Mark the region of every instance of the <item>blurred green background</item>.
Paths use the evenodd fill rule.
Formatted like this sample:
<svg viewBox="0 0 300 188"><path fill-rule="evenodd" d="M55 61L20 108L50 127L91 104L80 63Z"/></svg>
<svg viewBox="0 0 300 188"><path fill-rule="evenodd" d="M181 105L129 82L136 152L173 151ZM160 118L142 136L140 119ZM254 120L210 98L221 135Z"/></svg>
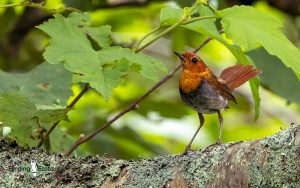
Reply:
<svg viewBox="0 0 300 188"><path fill-rule="evenodd" d="M128 113L108 128L80 147L77 151L77 155L104 154L118 158L125 159L148 158L156 155L182 152L198 126L198 115L181 101L178 90L179 71L176 75L145 100L141 102L138 109ZM258 49L247 53L263 72L261 76L261 113L258 120L254 122L253 102L248 82L234 92L239 105L232 104L229 110L223 112L224 120L224 125L222 138L223 142L229 142L261 138L279 131L283 128L289 127L291 123L300 124L300 118L300 84L292 71L283 66L278 58L268 55L264 50ZM189 6L194 2L189 0L162 1L154 0L135 1L109 0L47 0L44 5L49 8L58 8L62 6L74 7L83 11L88 11L92 17L93 25L112 25L112 39L114 44L129 47L159 24L159 13L161 8L168 6L179 7ZM53 16L40 10L21 7L0 9L0 69L9 72L27 72L44 61L42 55L44 49L48 42L48 37L35 27ZM132 73L128 75L114 91L113 97L106 101L96 92L91 90L84 96L69 114L70 122L61 122L59 126L75 140L82 134L87 134L108 120L144 93L155 84ZM173 55L172 50L180 51L191 50L201 44L207 36L202 36L190 30L180 28L157 41L141 52L160 59L171 70L181 62ZM274 1L255 1L222 0L213 2L219 9L242 4L250 5L275 16L283 22L283 30L286 35L295 45L299 46L300 17L298 12L287 6L282 6ZM216 41L212 41L198 53L209 67L219 74L223 68L236 64L236 60L226 48ZM206 121L204 125L193 144L193 149L203 148L216 142L218 134L218 123L216 114L205 115ZM20 2L16 0L1 0L0 5ZM75 84L72 88L75 95L80 91L82 86ZM43 2L38 0L34 2Z"/></svg>

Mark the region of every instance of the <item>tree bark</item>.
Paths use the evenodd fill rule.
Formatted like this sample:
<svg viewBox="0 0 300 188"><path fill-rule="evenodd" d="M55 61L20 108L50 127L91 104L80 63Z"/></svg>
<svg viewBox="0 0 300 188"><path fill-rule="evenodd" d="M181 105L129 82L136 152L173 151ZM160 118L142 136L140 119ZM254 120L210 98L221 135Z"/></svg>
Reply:
<svg viewBox="0 0 300 188"><path fill-rule="evenodd" d="M158 156L148 160L143 159L135 161L116 160L111 158L95 156L91 156L83 158L69 157L64 157L59 154L48 154L42 150L38 149L23 149L8 141L0 141L0 152L0 187L109 187L126 187L133 188L164 187L168 188L173 187L239 187L300 187L300 126L295 126L264 139L211 146L201 151L192 152L187 155L181 157L177 155ZM38 165L37 177L34 177L30 167L30 163L33 159Z"/></svg>

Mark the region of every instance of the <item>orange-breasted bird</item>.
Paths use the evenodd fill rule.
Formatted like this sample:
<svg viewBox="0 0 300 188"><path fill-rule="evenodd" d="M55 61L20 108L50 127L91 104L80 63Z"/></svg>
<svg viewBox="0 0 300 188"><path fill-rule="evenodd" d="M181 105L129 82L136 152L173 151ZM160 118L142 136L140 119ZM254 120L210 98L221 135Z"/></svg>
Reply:
<svg viewBox="0 0 300 188"><path fill-rule="evenodd" d="M193 136L191 140L187 146L183 154L187 154L190 149L192 143L200 129L204 123L204 118L203 114L208 114L217 113L220 127L218 141L217 139L217 144L221 144L221 135L222 131L223 119L222 115L220 111L224 109L228 108L228 101L232 101L236 103L236 100L232 93L234 89L240 86L260 73L262 72L254 68L250 65L246 66L242 65L238 65L232 66L227 68L222 71L219 77L215 76L213 72L210 70L199 56L192 52L186 52L182 53L174 52L180 59L182 64L182 72L181 77L179 83L179 89L182 100L189 106L198 112L199 119L200 121L200 125Z"/></svg>

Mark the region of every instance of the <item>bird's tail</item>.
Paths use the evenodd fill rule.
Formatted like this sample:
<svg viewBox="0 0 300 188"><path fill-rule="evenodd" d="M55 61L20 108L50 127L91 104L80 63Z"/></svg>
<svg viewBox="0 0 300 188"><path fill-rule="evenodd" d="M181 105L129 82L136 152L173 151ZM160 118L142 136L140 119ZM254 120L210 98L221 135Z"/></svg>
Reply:
<svg viewBox="0 0 300 188"><path fill-rule="evenodd" d="M236 88L240 86L246 82L262 72L263 71L254 68L253 66L249 65L246 66L242 65L239 64L239 65L232 66L227 68L223 70L220 76L220 77L229 88L230 90L234 90Z"/></svg>

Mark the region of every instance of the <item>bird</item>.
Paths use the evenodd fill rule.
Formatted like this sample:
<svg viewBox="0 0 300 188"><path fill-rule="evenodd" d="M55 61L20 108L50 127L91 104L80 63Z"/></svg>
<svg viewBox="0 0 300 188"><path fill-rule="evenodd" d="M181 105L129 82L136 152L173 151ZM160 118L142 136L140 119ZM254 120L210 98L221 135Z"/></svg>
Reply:
<svg viewBox="0 0 300 188"><path fill-rule="evenodd" d="M250 65L244 65L238 64L224 69L218 78L195 52L188 52L180 53L174 51L175 55L178 56L181 61L182 66L182 70L179 82L179 90L181 98L184 102L198 113L200 124L187 146L182 154L184 155L188 153L195 138L205 121L203 114L210 114L217 113L219 124L219 135L216 144L221 144L221 138L223 122L223 118L221 111L229 108L228 102L231 101L237 104L237 102L232 92L237 88L249 80L261 73L262 71L257 69Z"/></svg>

